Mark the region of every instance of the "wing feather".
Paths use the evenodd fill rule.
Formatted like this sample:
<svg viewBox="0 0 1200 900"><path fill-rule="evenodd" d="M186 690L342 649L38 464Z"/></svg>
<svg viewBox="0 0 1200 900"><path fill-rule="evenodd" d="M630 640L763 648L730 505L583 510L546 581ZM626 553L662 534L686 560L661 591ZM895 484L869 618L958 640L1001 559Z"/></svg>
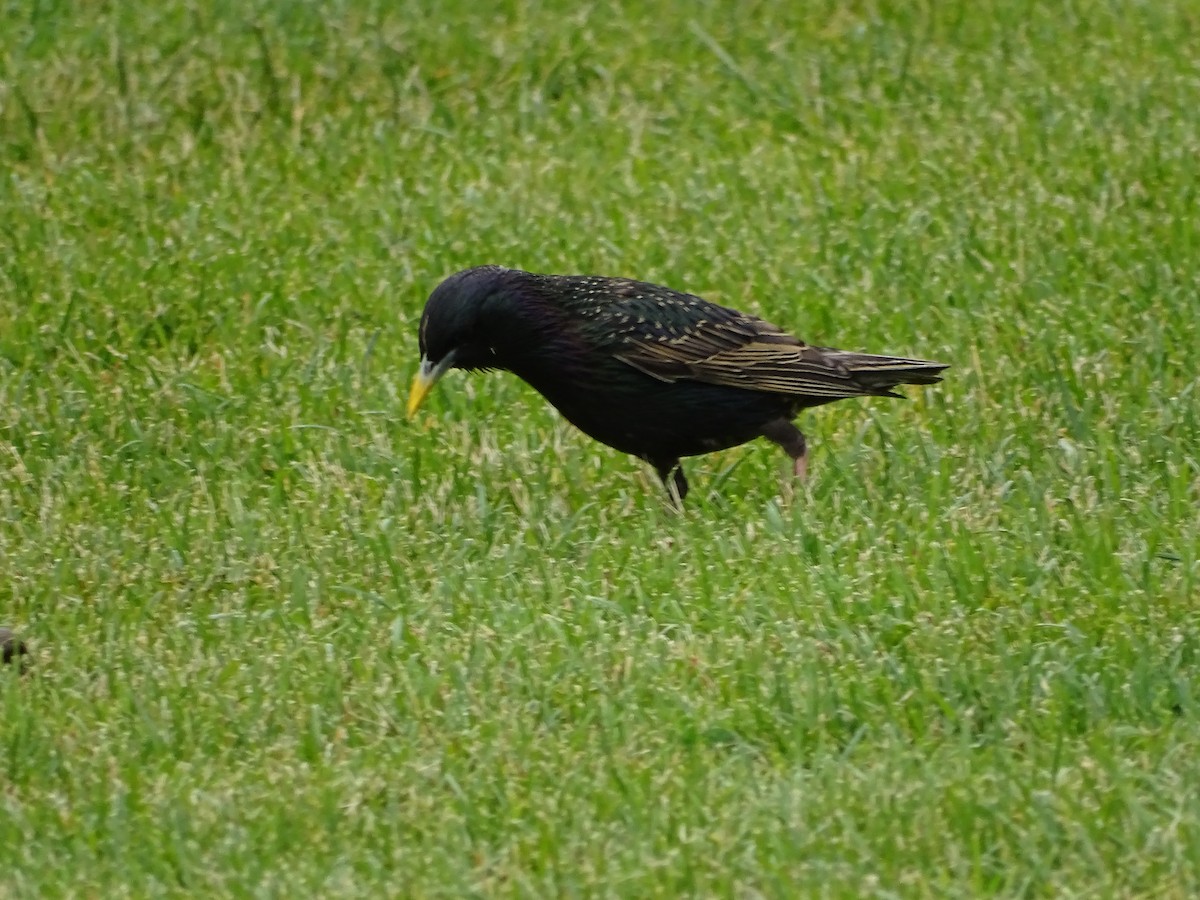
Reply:
<svg viewBox="0 0 1200 900"><path fill-rule="evenodd" d="M694 327L674 336L626 334L624 344L615 354L619 359L653 377L670 382L686 379L753 390L801 396L839 398L863 395L864 391L855 383L852 371L814 348L763 320L730 311L733 315L727 320L708 319L698 330Z"/></svg>
<svg viewBox="0 0 1200 900"><path fill-rule="evenodd" d="M815 399L829 400L886 393L889 388L910 379L922 384L940 380L933 374L945 366L924 361L854 353L809 345L762 319L657 285L623 279L568 278L572 310L595 323L614 357L654 378L667 382L688 380Z"/></svg>

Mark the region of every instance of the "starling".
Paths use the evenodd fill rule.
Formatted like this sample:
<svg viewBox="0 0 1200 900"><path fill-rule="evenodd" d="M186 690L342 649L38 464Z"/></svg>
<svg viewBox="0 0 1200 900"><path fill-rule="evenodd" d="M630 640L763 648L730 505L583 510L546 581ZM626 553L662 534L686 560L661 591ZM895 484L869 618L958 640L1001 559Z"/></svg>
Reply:
<svg viewBox="0 0 1200 900"><path fill-rule="evenodd" d="M621 278L536 274L492 265L467 269L451 276L434 289L423 312L419 334L421 361L407 404L411 418L435 383L450 369L511 371L543 395L568 421L598 441L651 463L667 488L680 502L689 491L679 458L730 448L761 436L777 444L793 459L795 476L804 479L807 468L806 440L792 420L800 410L845 398L869 396L902 396L890 390L900 384L936 384L945 365L924 360L865 354L809 345L762 319L658 285Z"/></svg>

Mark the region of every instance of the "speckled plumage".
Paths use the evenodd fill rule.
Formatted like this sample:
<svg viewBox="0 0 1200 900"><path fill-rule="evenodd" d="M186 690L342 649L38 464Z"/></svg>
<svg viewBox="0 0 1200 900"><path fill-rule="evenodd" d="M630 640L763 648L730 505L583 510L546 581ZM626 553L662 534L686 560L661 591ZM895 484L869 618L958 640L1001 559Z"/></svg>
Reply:
<svg viewBox="0 0 1200 900"><path fill-rule="evenodd" d="M731 447L763 435L778 444L793 458L797 475L804 475L807 453L804 437L791 421L800 410L847 397L898 396L891 389L900 384L933 384L946 365L923 360L865 354L810 346L764 320L662 286L620 278L542 275L485 265L449 276L430 295L420 325L421 368L410 399L410 413L418 407L427 390L448 368L509 370L534 387L577 427L599 441L650 462L681 500L688 490L678 459Z"/></svg>

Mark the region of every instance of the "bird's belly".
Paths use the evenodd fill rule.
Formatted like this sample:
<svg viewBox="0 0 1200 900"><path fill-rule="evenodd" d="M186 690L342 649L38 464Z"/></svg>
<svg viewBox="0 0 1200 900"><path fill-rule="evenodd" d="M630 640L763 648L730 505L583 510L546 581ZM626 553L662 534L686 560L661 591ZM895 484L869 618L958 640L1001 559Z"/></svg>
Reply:
<svg viewBox="0 0 1200 900"><path fill-rule="evenodd" d="M552 386L540 391L577 428L597 440L623 452L649 459L669 459L703 454L739 445L761 435L763 428L770 422L792 414L790 400L783 396L695 382L666 383L642 376L634 390L627 379L607 392L598 386L586 393L557 390Z"/></svg>

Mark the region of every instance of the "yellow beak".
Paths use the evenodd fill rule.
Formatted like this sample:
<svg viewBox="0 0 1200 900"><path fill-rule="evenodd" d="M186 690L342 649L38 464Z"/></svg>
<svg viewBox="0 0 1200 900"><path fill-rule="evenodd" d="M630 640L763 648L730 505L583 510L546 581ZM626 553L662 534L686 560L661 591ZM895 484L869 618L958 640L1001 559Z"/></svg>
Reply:
<svg viewBox="0 0 1200 900"><path fill-rule="evenodd" d="M419 369L413 379L407 404L407 414L409 418L413 416L424 401L429 392L450 367L453 358L449 355L436 365L426 358L422 358Z"/></svg>

